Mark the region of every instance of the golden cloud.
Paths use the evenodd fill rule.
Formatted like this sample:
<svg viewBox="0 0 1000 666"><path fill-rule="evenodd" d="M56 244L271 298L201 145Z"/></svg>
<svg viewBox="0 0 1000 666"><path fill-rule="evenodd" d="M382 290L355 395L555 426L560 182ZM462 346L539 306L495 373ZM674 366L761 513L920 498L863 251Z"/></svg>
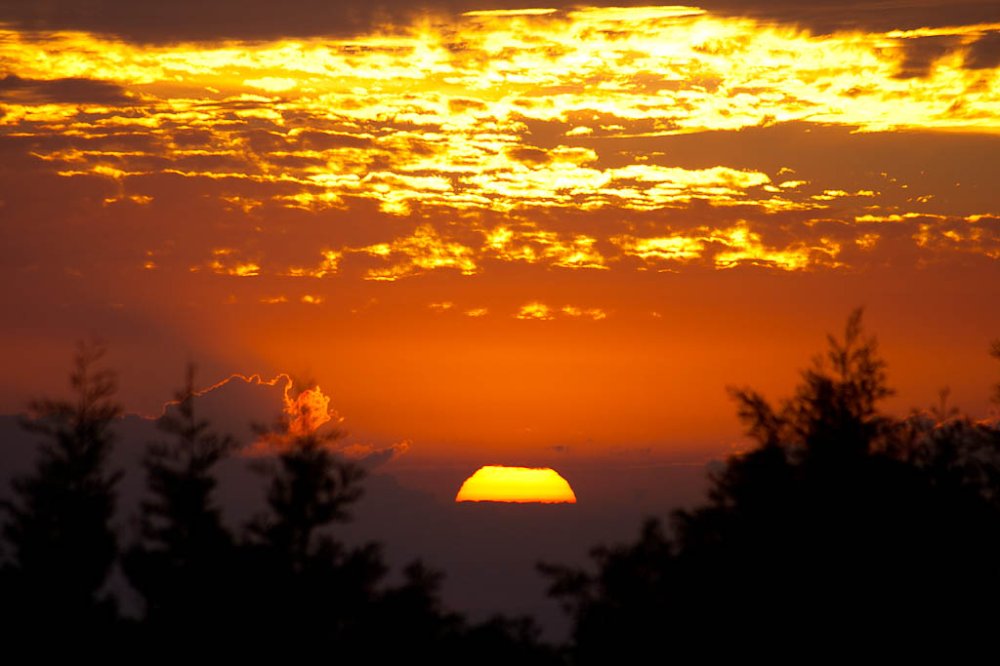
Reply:
<svg viewBox="0 0 1000 666"><path fill-rule="evenodd" d="M541 302L533 301L521 306L514 316L519 319L545 321L554 319L559 315L571 318L583 318L598 321L606 319L608 314L603 310L595 307L583 308L572 305L566 305L559 308L551 307Z"/></svg>
<svg viewBox="0 0 1000 666"><path fill-rule="evenodd" d="M45 34L45 57L39 57L38 36L11 30L0 31L0 62L20 80L47 86L45 96L0 98L4 130L26 136L61 134L94 140L71 151L40 152L64 175L102 174L119 179L156 169L190 178L244 179L276 188L261 195L311 210L344 205L349 197L373 198L384 212L404 215L417 206L506 210L528 206L618 207L647 210L704 198L720 203L774 200L785 207L803 181L784 181L774 188L766 174L720 166L695 170L640 161L610 167L614 143L537 146L529 142L528 123L562 123L562 137L610 139L744 128L791 121L851 126L867 132L906 129L1000 131L999 69L964 68L965 51L1000 25L986 24L906 31L815 35L751 20L719 17L694 8L589 8L566 12L489 12L419 24L391 35L375 33L347 40L312 39L217 45L136 45L76 32ZM956 47L930 62L923 76L901 79L898 75L913 41L946 36ZM111 152L101 144L108 136L140 131L157 140L145 150ZM116 94L91 101L52 81L70 81ZM831 189L800 204L822 204L844 190ZM270 133L269 143L249 138L248 131ZM201 132L201 145L190 145L182 137ZM154 167L149 156L166 157L164 166Z"/></svg>
<svg viewBox="0 0 1000 666"><path fill-rule="evenodd" d="M367 271L365 278L370 280L391 281L431 270L443 268L454 268L464 275L472 275L479 272L472 249L459 243L443 240L431 225L422 225L416 229L411 236L397 239L391 243L376 244L362 248L358 251L390 261L390 265L380 268L373 268Z"/></svg>
<svg viewBox="0 0 1000 666"><path fill-rule="evenodd" d="M889 245L873 225L903 225L915 251L997 258L994 199L977 209L948 210L928 192L899 194L907 185L886 174L861 182L854 178L730 164L710 156L683 159L657 145L660 138L732 130L733 136L786 122L806 132L840 126L845 134L903 131L996 134L1000 129L1000 68L966 63L973 48L1000 25L982 24L904 31L815 33L681 7L482 12L430 19L394 30L340 39L290 39L250 42L138 45L82 32L35 33L0 29L0 63L9 74L0 87L0 128L41 173L101 188L94 201L113 212L168 207L173 191L185 188L243 221L252 233L295 214L320 220L361 209L394 221L390 232L323 237L294 256L273 258L258 241L213 240L182 264L191 270L236 277L273 275L326 278L349 272L371 281L393 281L441 270L477 276L494 260L589 272L631 266L671 270L690 263L721 269L749 265L796 271L865 261ZM914 45L941 38L948 47L914 66ZM250 299L271 298L280 291L309 304L323 297L272 286ZM140 258L135 263L157 271L169 268L169 255ZM845 224L829 233L812 222L829 218ZM898 187L899 200L884 202L888 187ZM582 211L598 221L575 227Z"/></svg>
<svg viewBox="0 0 1000 666"><path fill-rule="evenodd" d="M532 302L521 306L515 316L516 318L524 320L537 320L541 321L554 319L555 315L552 309L548 306L542 303L536 302Z"/></svg>

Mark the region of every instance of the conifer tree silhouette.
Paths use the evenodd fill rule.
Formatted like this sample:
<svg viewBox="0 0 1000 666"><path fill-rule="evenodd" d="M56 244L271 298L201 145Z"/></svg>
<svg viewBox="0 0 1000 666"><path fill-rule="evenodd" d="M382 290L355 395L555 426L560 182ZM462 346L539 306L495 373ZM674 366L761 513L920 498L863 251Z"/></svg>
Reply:
<svg viewBox="0 0 1000 666"><path fill-rule="evenodd" d="M242 624L268 631L337 643L340 650L347 650L350 637L356 633L355 624L365 617L365 610L374 600L378 583L386 571L379 547L374 544L348 549L330 531L335 524L349 519L348 507L361 498L364 469L336 454L331 445L344 435L338 430L304 432L293 427L294 420L284 414L272 428L258 428L261 440L276 452L275 457L258 466L268 480L266 510L249 523L242 551L242 565L247 588L236 612L243 617Z"/></svg>
<svg viewBox="0 0 1000 666"><path fill-rule="evenodd" d="M212 497L217 482L212 473L218 463L237 447L233 438L212 432L208 421L197 417L195 410L195 369L189 365L183 386L158 422L157 427L175 441L151 443L144 460L149 496L141 502L140 539L124 554L123 563L126 576L144 599L146 628L157 631L176 631L211 627L225 617L232 574L229 566L235 554L233 537L223 526L220 509Z"/></svg>
<svg viewBox="0 0 1000 666"><path fill-rule="evenodd" d="M990 355L994 358L1000 361L1000 339L993 341L990 350ZM993 400L1000 406L1000 382L998 382L994 388Z"/></svg>
<svg viewBox="0 0 1000 666"><path fill-rule="evenodd" d="M750 388L730 390L754 448L731 458L711 476L707 502L697 508L673 512L670 535L654 520L646 524L637 542L592 551L596 571L553 565L539 567L551 580L550 594L561 600L574 621L573 659L577 664L607 663L661 650L667 642L674 649L701 649L711 644L717 655L814 650L819 646L891 646L903 636L967 641L969 636L985 636L1000 618L1000 610L982 600L1000 597L1000 514L996 502L1000 478L1000 432L996 425L953 416L944 422L925 416L896 419L882 413L879 403L891 394L875 339L863 336L860 309L850 315L843 339L829 338L829 352L804 373L796 394L776 407Z"/></svg>
<svg viewBox="0 0 1000 666"><path fill-rule="evenodd" d="M230 437L217 435L197 412L193 366L187 369L184 385L156 425L171 439L150 444L143 461L148 491L140 505L137 539L120 555L123 572L144 603L140 618L119 617L114 599L101 591L119 554L117 536L110 526L121 472L108 470L114 422L121 416L113 373L100 366L106 350L101 345L85 344L80 346L71 379L75 400L32 402L33 419L24 425L44 438L35 472L15 480L13 500L4 502L3 534L11 555L0 570L0 619L15 641L30 640L41 627L61 638L102 642L101 654L116 659L138 648L155 650L158 657L176 658L197 649L259 659L260 650L307 655L331 650L338 660L355 663L421 660L439 664L556 664L558 655L540 641L538 628L531 619L497 617L477 625L444 608L441 598L442 574L417 561L404 568L401 582L389 585L381 547L373 542L351 547L337 539L333 527L350 518L350 507L362 497L363 468L339 456L334 443L344 435L338 430L316 431L301 426L322 421L311 414L285 415L272 427L257 429L267 455L256 462L267 482L265 508L236 538L226 529L214 498L216 466L237 447Z"/></svg>
<svg viewBox="0 0 1000 666"><path fill-rule="evenodd" d="M286 414L273 426L258 433L277 455L261 468L268 478L267 510L250 523L242 550L242 595L232 610L240 629L278 638L281 645L294 636L297 648L335 649L337 657L349 663L389 663L396 660L424 660L434 664L499 663L553 664L553 654L540 643L533 622L500 618L478 625L469 625L462 615L444 610L439 593L443 575L416 561L405 567L401 583L387 585L388 569L380 546L373 543L347 547L331 529L350 518L349 508L362 497L363 468L337 454L335 444L344 434L338 430L302 432ZM306 412L298 422L315 421Z"/></svg>
<svg viewBox="0 0 1000 666"><path fill-rule="evenodd" d="M110 627L116 615L115 604L100 593L117 556L117 538L110 524L114 511L120 472L108 470L113 438L112 427L123 411L114 399L117 384L113 372L101 366L105 353L104 345L94 342L78 344L70 379L72 398L64 400L41 399L30 403L31 419L23 422L25 428L43 438L34 472L12 481L14 497L3 504L7 517L2 530L12 550L12 561L4 574L4 627L17 636L18 627L43 626L55 630L85 632Z"/></svg>

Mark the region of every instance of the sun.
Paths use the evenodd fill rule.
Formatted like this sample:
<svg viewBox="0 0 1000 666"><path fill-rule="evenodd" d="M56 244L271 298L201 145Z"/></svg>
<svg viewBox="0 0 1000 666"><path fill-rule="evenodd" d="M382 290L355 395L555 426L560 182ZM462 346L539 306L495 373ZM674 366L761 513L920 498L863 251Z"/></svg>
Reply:
<svg viewBox="0 0 1000 666"><path fill-rule="evenodd" d="M464 481L456 497L455 502L478 502L483 501L525 503L576 503L576 496L569 483L552 468L532 468L492 465L482 467Z"/></svg>

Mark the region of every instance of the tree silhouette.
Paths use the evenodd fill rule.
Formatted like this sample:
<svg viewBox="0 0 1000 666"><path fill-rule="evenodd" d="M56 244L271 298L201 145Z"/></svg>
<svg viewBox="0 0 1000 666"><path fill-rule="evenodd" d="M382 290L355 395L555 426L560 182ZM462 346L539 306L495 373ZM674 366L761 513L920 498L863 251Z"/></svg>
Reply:
<svg viewBox="0 0 1000 666"><path fill-rule="evenodd" d="M358 500L362 494L360 483L364 475L360 467L338 457L326 447L325 443L341 436L339 432L325 437L311 433L293 437L277 457L277 464L270 469L270 485L267 497L268 513L258 517L249 528L255 539L275 552L280 553L290 571L300 571L305 568L310 558L329 548L330 536L321 533L322 528L348 519L347 507Z"/></svg>
<svg viewBox="0 0 1000 666"><path fill-rule="evenodd" d="M996 426L956 417L942 423L923 414L902 420L883 415L878 403L891 394L874 338L863 337L860 309L849 316L843 340L829 337L829 352L805 372L794 396L775 407L755 390L731 390L754 448L731 458L711 478L706 504L672 514L670 537L652 520L635 543L592 551L597 572L549 565L541 568L552 579L551 593L563 602L574 621L573 658L578 663L604 663L661 649L665 640L678 648L702 648L723 635L733 652L757 649L814 649L820 645L890 644L902 635L957 637L1000 620L995 605L984 607L980 600L1000 598L1000 515L996 501L1000 468L1000 442Z"/></svg>
<svg viewBox="0 0 1000 666"><path fill-rule="evenodd" d="M348 508L362 496L363 469L335 454L332 444L344 435L338 429L326 432L304 431L295 426L296 420L285 415L272 428L257 428L262 443L277 454L257 465L268 481L266 509L248 525L238 565L244 585L233 610L240 626L272 635L298 635L309 641L337 644L339 653L347 651L357 623L363 619L376 596L377 585L386 572L379 548L373 544L349 549L336 539L330 530L336 523L349 520ZM310 422L309 414L300 414L299 422Z"/></svg>
<svg viewBox="0 0 1000 666"><path fill-rule="evenodd" d="M1000 361L1000 339L993 341L990 351L991 356ZM995 386L993 400L998 404L1000 404L1000 381Z"/></svg>
<svg viewBox="0 0 1000 666"><path fill-rule="evenodd" d="M209 423L197 415L193 366L188 368L184 385L156 425L170 440L151 443L143 459L148 492L140 504L137 538L121 556L122 570L145 604L142 615L134 619L120 617L111 596L100 594L118 554L116 536L110 525L120 473L107 471L113 424L123 411L115 401L115 375L99 366L105 349L98 345L80 345L71 379L75 400L33 402L34 419L24 425L45 438L35 472L14 481L14 499L2 504L7 517L2 529L13 554L0 570L0 620L11 635L9 643L31 640L41 628L90 646L99 638L103 656L116 659L137 648L155 649L157 658L176 658L196 650L225 650L232 655L259 658L261 651L281 650L281 654L325 654L348 663L419 660L440 664L558 664L555 653L540 642L538 628L531 619L497 617L477 625L444 608L440 592L443 575L417 561L404 568L401 581L391 585L381 549L375 542L351 547L338 540L332 528L350 518L349 508L362 497L363 469L338 455L335 444L343 433L314 429L326 416L310 413L310 400L301 401L303 413L286 415L270 428L259 428L258 467L267 480L266 507L236 539L226 528L214 498L216 466L236 448L233 439L213 433ZM59 641L31 646L36 650L63 649Z"/></svg>
<svg viewBox="0 0 1000 666"><path fill-rule="evenodd" d="M5 627L15 633L17 627L39 625L61 630L86 631L109 625L115 615L114 603L99 595L116 557L117 538L110 525L120 473L107 470L113 439L112 426L123 410L113 399L117 388L114 373L100 366L106 351L99 343L82 343L78 346L70 379L73 398L68 400L41 399L30 404L32 419L23 421L23 426L43 438L34 472L13 481L14 498L2 504L8 516L2 530L12 549L12 561L4 574Z"/></svg>
<svg viewBox="0 0 1000 666"><path fill-rule="evenodd" d="M862 310L858 309L851 314L846 325L843 342L829 335L827 356L814 359L813 366L802 373L803 381L793 398L785 401L779 410L775 410L763 396L749 388L729 390L738 404L738 416L747 428L746 434L761 447L780 446L798 462L810 461L835 465L865 456L877 449L887 446L885 438L891 436L890 419L878 413L878 403L894 393L886 384L885 362L877 356L877 340L862 336Z"/></svg>
<svg viewBox="0 0 1000 666"><path fill-rule="evenodd" d="M188 366L184 387L175 396L175 401L157 422L158 428L174 438L174 442L158 442L150 445L143 462L146 471L149 497L141 502L140 539L124 554L123 563L128 580L140 593L145 603L145 621L148 629L167 632L210 626L226 613L231 581L230 562L234 556L234 540L222 523L221 512L212 497L216 484L213 474L215 466L236 447L233 438L212 433L208 421L198 418L195 411L194 366Z"/></svg>
<svg viewBox="0 0 1000 666"><path fill-rule="evenodd" d="M294 635L297 649L333 649L338 659L350 663L424 660L435 664L498 663L551 664L552 654L540 644L533 622L501 618L471 626L461 615L445 610L439 594L443 576L418 561L404 568L402 581L394 585L387 584L388 569L380 547L373 543L350 547L338 540L332 528L350 518L349 508L362 497L363 469L336 453L335 444L344 434L340 431L304 431L294 424L319 422L308 413L282 417L274 427L259 430L264 444L278 455L261 467L268 479L267 510L250 523L239 564L244 584L232 611L237 626L256 635L273 637L281 644Z"/></svg>

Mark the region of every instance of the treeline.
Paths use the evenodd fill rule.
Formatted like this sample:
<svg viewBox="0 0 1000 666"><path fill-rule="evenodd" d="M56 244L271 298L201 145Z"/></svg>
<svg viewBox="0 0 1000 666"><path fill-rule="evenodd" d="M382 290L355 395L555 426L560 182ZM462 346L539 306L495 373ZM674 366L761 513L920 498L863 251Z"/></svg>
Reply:
<svg viewBox="0 0 1000 666"><path fill-rule="evenodd" d="M101 365L104 350L96 345L82 345L74 360L71 401L35 401L24 424L42 440L35 471L14 481L3 527L5 560L0 573L1 626L9 646L27 640L36 654L74 644L100 646L98 654L158 660L168 655L200 655L205 648L254 657L262 650L321 655L349 664L400 658L443 663L553 663L556 653L539 642L537 627L528 619L497 618L477 625L443 607L439 594L441 574L416 561L404 569L401 584L387 583L388 568L377 544L349 548L335 538L331 526L349 519L350 506L362 496L363 469L334 454L326 442L339 434L300 433L286 417L258 434L270 440L278 452L261 470L267 485L266 509L236 533L226 527L214 496L217 465L238 448L231 438L217 434L197 415L193 371L189 370L185 386L158 424L167 440L149 445L145 455L146 494L140 505L138 534L123 539L111 528L121 471L109 468L114 424L123 411L115 399L115 376ZM125 616L108 589L109 576L117 565L143 603L140 617ZM130 646L154 647L158 652L119 654Z"/></svg>
<svg viewBox="0 0 1000 666"><path fill-rule="evenodd" d="M439 594L440 574L416 561L405 570L402 583L391 584L379 546L346 547L330 528L345 520L362 491L363 470L333 454L322 435L299 433L283 421L260 434L281 443L263 476L268 489L265 511L235 533L225 525L214 495L217 465L237 447L196 415L193 373L159 424L167 441L150 446L143 462L148 486L140 508L138 533L123 539L110 528L120 473L109 468L113 423L121 414L112 373L101 367L101 349L82 346L71 377L73 400L34 402L28 426L42 441L36 469L13 483L3 525L2 625L11 637L27 636L42 626L53 635L109 638L116 645L159 646L167 655L205 644L252 656L258 648L292 650L350 663L396 658L423 662L632 664L697 654L714 658L788 653L800 660L827 654L850 655L875 647L897 650L939 643L995 649L991 643L1000 619L1000 427L996 421L978 421L946 406L896 419L881 412L879 403L892 393L874 338L864 337L860 310L851 315L842 340L830 337L828 355L804 372L795 396L775 406L751 389L731 390L753 447L728 459L711 477L709 495L699 508L673 512L667 526L650 519L633 543L595 548L590 568L539 565L573 621L570 643L557 649L543 644L533 620L500 618L478 625L443 607ZM123 617L107 589L108 575L117 565L143 602L140 617ZM1000 360L1000 342L991 353Z"/></svg>
<svg viewBox="0 0 1000 666"><path fill-rule="evenodd" d="M667 531L657 519L645 523L636 542L593 550L591 569L540 565L552 581L551 594L560 599L573 619L571 658L577 664L639 663L645 655L709 654L717 659L758 657L807 663L839 658L851 663L920 652L924 660L943 647L950 662L967 658L994 659L1000 616L1000 421L978 421L946 406L946 391L938 408L897 419L880 412L879 403L892 394L874 339L863 336L860 309L849 318L843 340L830 337L828 353L802 374L802 381L793 397L776 406L751 389L730 389L753 448L731 458L712 476L707 501L698 508L673 512ZM1000 361L999 341L991 352Z"/></svg>

